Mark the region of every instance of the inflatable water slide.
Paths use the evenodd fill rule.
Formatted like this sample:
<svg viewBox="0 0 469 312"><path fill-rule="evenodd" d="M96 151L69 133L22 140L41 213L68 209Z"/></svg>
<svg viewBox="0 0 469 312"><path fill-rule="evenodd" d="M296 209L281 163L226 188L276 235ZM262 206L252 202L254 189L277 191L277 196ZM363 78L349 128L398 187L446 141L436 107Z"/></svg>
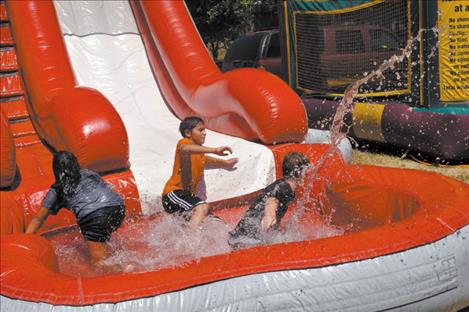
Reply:
<svg viewBox="0 0 469 312"><path fill-rule="evenodd" d="M211 60L182 1L28 1L1 2L1 128L1 307L7 311L255 311L342 310L456 311L469 305L469 186L453 179L420 171L347 165L337 148L319 144L300 144L307 136L307 120L303 104L293 91L277 77L256 69L240 69L222 74ZM106 274L94 273L87 263L82 241L71 214L63 210L47 222L41 235L22 234L53 180L51 169L52 151L69 150L78 155L81 165L96 170L125 198L129 220L116 234L111 243L117 255L109 261L134 264L133 272ZM210 130L207 135L207 146L229 145L240 161L233 170L207 169L200 192L215 206L214 214L225 222L208 220L203 233L187 233L177 220L162 214L160 194L165 181L170 174L180 119L190 115L202 116ZM282 235L270 244L232 251L226 244L226 236L249 206L245 203L259 190L279 176L282 156L293 149L305 152L316 166L305 180L297 202L284 219Z"/></svg>

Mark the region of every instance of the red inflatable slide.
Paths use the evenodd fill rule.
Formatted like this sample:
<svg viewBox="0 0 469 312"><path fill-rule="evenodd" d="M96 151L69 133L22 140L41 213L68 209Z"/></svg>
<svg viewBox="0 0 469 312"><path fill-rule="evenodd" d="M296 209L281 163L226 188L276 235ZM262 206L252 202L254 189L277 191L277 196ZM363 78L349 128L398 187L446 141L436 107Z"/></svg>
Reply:
<svg viewBox="0 0 469 312"><path fill-rule="evenodd" d="M218 311L401 310L456 311L469 305L469 244L469 186L461 181L421 171L346 165L334 148L324 145L301 144L307 131L306 113L299 97L277 77L256 69L240 69L222 74L211 59L199 36L183 1L125 1L81 2L24 0L1 2L1 160L1 306L8 311L31 311L38 308L53 311L84 311L90 308L99 311ZM132 50L129 55L145 55L165 104L180 119L190 115L202 115L210 129L220 133L262 143L261 148L268 147L273 155L275 176L279 176L282 157L292 149L307 154L315 167L305 181L297 201L283 220L284 237L270 244L239 250L223 249L226 233L233 228L248 206L244 201L252 195L225 198L217 204L214 214L224 221L203 233L187 233L164 214L141 215L143 199L137 176L138 160L131 155L140 142L132 139L137 129L128 117L131 109L123 110L109 91L83 86L84 77L70 41L98 45L107 40L128 42L130 37L144 44L144 53ZM117 233L113 243L118 254L115 261L137 263L134 272L103 274L94 272L87 262L80 234L74 226L73 216L64 210L46 223L43 235L22 234L53 181L51 162L53 151L68 150L76 154L82 166L96 170L124 197L130 218ZM85 27L101 19L117 25L125 19L134 31L123 32L125 37L90 31L85 34L66 34L61 18L68 18ZM163 161L154 161L153 165L164 171ZM195 246L178 240L178 235L183 236ZM124 76L124 83L133 84L130 76ZM220 247L214 251L199 250ZM165 254L165 249L176 252Z"/></svg>

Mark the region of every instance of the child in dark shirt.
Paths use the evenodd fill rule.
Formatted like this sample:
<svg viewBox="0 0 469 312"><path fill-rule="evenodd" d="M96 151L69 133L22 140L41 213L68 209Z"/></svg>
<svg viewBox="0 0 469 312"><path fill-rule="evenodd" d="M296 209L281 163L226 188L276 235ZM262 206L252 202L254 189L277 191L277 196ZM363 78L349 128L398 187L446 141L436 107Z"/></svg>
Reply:
<svg viewBox="0 0 469 312"><path fill-rule="evenodd" d="M233 248L241 248L261 244L264 242L264 236L268 231L278 229L281 220L288 209L289 204L295 199L295 191L308 167L310 166L310 162L304 154L297 152L290 152L283 158L282 167L283 178L279 179L267 186L251 205L234 230L229 233L228 243Z"/></svg>
<svg viewBox="0 0 469 312"><path fill-rule="evenodd" d="M115 266L107 266L100 262L108 257L107 243L113 233L121 224L125 216L125 208L123 199L106 184L98 174L92 170L81 168L75 155L69 152L63 151L55 154L53 158L53 171L56 180L47 193L38 211L27 228L26 233L36 233L50 214L55 214L63 207L69 208L74 214L81 232L86 241L90 256L91 264L100 267L107 267L112 270L120 270Z"/></svg>

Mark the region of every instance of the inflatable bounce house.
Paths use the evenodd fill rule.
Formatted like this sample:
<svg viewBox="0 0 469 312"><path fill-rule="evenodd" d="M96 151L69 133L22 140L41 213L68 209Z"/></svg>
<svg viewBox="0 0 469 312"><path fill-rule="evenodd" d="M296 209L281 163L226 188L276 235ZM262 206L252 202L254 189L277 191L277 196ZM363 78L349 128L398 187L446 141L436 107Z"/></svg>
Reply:
<svg viewBox="0 0 469 312"><path fill-rule="evenodd" d="M290 0L282 2L280 29L284 44L285 68L290 86L303 96L311 128L328 129L339 104L338 98L342 98L347 86L377 70L379 65L390 61L391 57L401 55L407 47L408 52L401 61L381 69L378 75L362 83L354 96L356 101L346 116L351 136L361 140L390 144L453 162L463 162L469 160L469 31L469 7L467 1L383 0L337 0L315 1Z"/></svg>
<svg viewBox="0 0 469 312"><path fill-rule="evenodd" d="M0 2L1 36L1 242L0 302L2 311L363 311L389 310L410 311L457 311L469 305L469 185L434 173L347 164L335 145L305 144L308 120L302 101L290 87L277 77L258 69L238 69L222 74L209 56L183 1L54 1L24 0ZM129 272L113 273L96 272L88 263L83 239L78 230L73 216L65 209L48 219L39 234L23 234L54 179L51 164L53 152L67 150L77 155L81 166L95 170L126 200L127 219L109 242L114 254L108 261L134 266ZM218 218L207 218L200 232L190 232L175 218L164 213L161 207L162 188L171 171L180 120L188 115L199 115L207 122L207 146L230 145L239 162L233 170L208 168L205 173L203 191ZM226 243L227 235L247 209L253 195L280 176L281 160L288 151L302 151L315 164L305 179L296 201L282 221L282 231L268 244L233 250ZM347 1L371 7L368 1ZM459 95L455 90L445 95Z"/></svg>

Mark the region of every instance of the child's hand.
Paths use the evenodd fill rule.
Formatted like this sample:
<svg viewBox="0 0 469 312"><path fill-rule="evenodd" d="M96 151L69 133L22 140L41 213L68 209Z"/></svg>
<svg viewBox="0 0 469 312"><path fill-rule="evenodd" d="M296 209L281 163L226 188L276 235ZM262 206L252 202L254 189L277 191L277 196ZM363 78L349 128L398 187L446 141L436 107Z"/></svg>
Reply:
<svg viewBox="0 0 469 312"><path fill-rule="evenodd" d="M226 146L224 146L216 148L214 154L216 154L222 156L226 156L232 153L232 149L230 147Z"/></svg>
<svg viewBox="0 0 469 312"><path fill-rule="evenodd" d="M275 216L268 215L264 215L264 216L261 221L261 229L264 233L265 232L270 228L276 224L276 220Z"/></svg>
<svg viewBox="0 0 469 312"><path fill-rule="evenodd" d="M230 171L234 171L236 169L235 166L238 162L238 158L230 158L232 159L222 160L224 169Z"/></svg>
<svg viewBox="0 0 469 312"><path fill-rule="evenodd" d="M237 158L233 158L225 160L225 164L230 167L232 167L236 164L238 163L239 159Z"/></svg>

